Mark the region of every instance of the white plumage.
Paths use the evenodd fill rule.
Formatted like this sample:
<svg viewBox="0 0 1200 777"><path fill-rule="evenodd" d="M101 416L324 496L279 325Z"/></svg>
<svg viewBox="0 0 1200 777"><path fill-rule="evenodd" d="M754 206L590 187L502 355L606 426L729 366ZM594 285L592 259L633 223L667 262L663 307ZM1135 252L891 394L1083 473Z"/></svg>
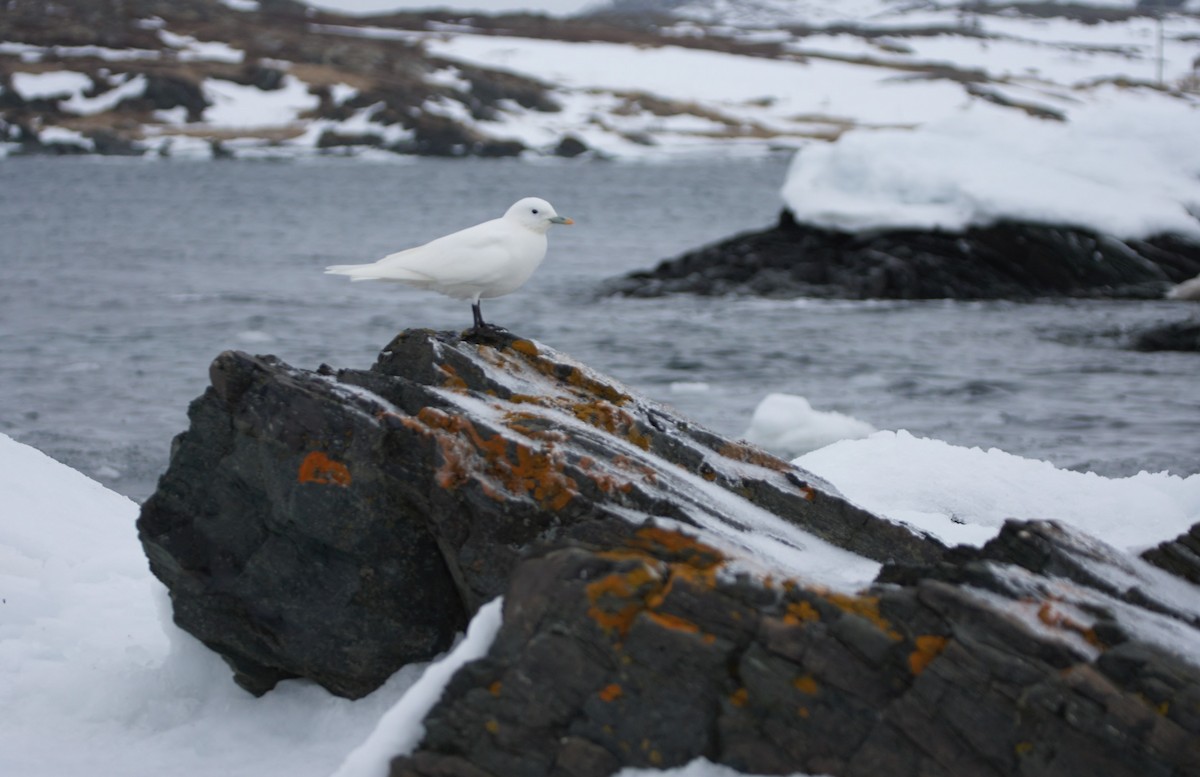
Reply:
<svg viewBox="0 0 1200 777"><path fill-rule="evenodd" d="M553 224L572 224L573 220L558 215L551 204L540 198L528 197L513 204L502 217L438 238L423 245L395 253L369 264L329 266L325 273L349 276L352 281L371 280L393 281L438 292L454 298L471 300L476 329L487 328L480 311L480 299L507 295L515 291L527 281L544 259L547 248L547 232Z"/></svg>

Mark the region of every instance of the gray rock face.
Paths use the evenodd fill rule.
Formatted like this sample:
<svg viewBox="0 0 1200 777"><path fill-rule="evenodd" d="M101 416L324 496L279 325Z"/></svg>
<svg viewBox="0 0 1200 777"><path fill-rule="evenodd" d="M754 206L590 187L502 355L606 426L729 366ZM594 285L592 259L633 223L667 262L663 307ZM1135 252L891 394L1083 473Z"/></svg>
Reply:
<svg viewBox="0 0 1200 777"><path fill-rule="evenodd" d="M442 651L478 607L507 589L515 565L531 550L548 542L589 541L654 517L733 537L746 530L745 515L769 516L760 531L785 544L803 545L815 536L877 562L931 563L945 551L939 543L856 508L811 475L754 448L713 435L546 347L505 334L474 342L449 333L410 331L397 336L370 370L299 370L272 358L225 352L211 365L211 387L190 408L191 427L176 440L169 468L143 509L137 526L153 571L170 589L176 622L226 658L241 686L260 694L287 677L308 677L337 694L356 698L373 690L401 665Z"/></svg>
<svg viewBox="0 0 1200 777"><path fill-rule="evenodd" d="M669 769L700 757L752 774L814 773L858 777L937 775L1200 775L1200 665L1144 634L1158 629L1196 632L1198 603L1160 601L1153 592L1161 573L1094 541L1051 524L1012 522L983 550L957 550L933 565L890 566L872 589L848 596L796 581L749 580L725 573L722 553L682 534L651 527L613 532L600 543L551 549L518 565L504 600L504 622L487 656L462 668L425 721L426 735L416 752L392 761L391 777L606 776L626 766Z"/></svg>
<svg viewBox="0 0 1200 777"><path fill-rule="evenodd" d="M736 293L780 297L923 299L1024 299L1047 297L1161 298L1167 289L1200 273L1200 245L1168 235L1128 242L1078 229L1014 222L969 229L962 233L927 231L892 231L850 234L799 224L784 210L776 227L733 237L613 281L609 291L630 296L652 297L675 293L714 295Z"/></svg>

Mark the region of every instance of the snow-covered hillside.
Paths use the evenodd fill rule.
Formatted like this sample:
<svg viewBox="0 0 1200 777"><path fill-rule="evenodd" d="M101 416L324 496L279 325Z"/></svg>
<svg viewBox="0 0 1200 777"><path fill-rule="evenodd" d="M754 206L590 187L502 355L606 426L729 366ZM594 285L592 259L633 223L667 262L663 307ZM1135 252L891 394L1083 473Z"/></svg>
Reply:
<svg viewBox="0 0 1200 777"><path fill-rule="evenodd" d="M924 3L860 0L851 3L711 0L657 3L617 2L610 10L579 18L493 17L451 12L351 18L279 2L268 12L257 4L191 0L170 11L144 0L126 17L100 16L92 33L56 22L53 6L20 2L0 25L0 147L15 151L194 154L412 153L446 155L601 155L630 158L685 154L756 153L832 140L855 130L907 129L946 119L985 102L1025 120L1074 122L1099 104L1117 112L1139 112L1148 100L1196 105L1200 20L1192 2L1159 20L1136 11L1133 3L1063 4L1063 16L1051 15L1052 6L989 6L990 13ZM650 16L631 10L649 6L669 12Z"/></svg>

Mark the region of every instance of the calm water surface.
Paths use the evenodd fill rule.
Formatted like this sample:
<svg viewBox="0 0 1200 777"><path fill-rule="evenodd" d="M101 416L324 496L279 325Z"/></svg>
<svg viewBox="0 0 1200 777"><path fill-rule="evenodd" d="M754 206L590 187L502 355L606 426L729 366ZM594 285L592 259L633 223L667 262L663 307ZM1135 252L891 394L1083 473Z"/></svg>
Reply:
<svg viewBox="0 0 1200 777"><path fill-rule="evenodd" d="M552 231L548 261L521 293L484 303L485 317L587 362L723 434L741 436L757 403L770 391L804 395L818 408L846 412L877 426L1053 461L1057 465L1119 477L1146 469L1188 474L1200 471L1200 358L1189 354L1140 354L1120 348L1131 328L1185 317L1192 308L1164 302L876 303L675 298L654 301L598 297L602 281L716 239L773 222L787 159L653 164L408 160L393 163L329 160L290 163L26 159L0 160L0 430L141 501L166 465L171 437L186 427L186 405L205 388L209 361L225 348L276 354L296 366L366 367L396 332L407 327L464 328L471 322L469 304L391 285L355 284L321 273L327 264L362 262L501 214L512 201L529 194L545 197L578 224Z"/></svg>

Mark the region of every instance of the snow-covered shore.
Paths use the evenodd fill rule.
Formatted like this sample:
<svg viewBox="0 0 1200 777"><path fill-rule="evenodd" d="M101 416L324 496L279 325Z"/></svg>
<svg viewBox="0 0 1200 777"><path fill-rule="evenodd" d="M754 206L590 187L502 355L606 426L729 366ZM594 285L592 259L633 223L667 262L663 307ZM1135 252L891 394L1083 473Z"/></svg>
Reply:
<svg viewBox="0 0 1200 777"><path fill-rule="evenodd" d="M368 775L379 769L387 747L365 741L388 712L387 742L397 741L394 726L417 727L419 720L396 722L406 709L426 709L439 692L436 684L413 685L425 667L408 665L376 693L356 702L334 697L307 681L289 681L259 700L234 685L222 660L172 624L166 593L150 574L136 536L137 505L31 448L0 434L0 576L4 617L0 622L0 704L11 713L0 733L0 773L36 777L55 777L102 762L109 773L137 776L264 775ZM830 481L855 502L952 542L982 543L995 534L1004 517L1062 520L1122 549L1137 550L1176 536L1200 519L1200 475L1183 478L1158 473L1114 480L1060 469L995 450L966 449L898 432L881 432L864 439L836 443L802 457L798 463ZM467 641L456 662L487 648L491 625ZM695 777L728 773L699 762L682 773ZM400 702L411 685L417 695Z"/></svg>

